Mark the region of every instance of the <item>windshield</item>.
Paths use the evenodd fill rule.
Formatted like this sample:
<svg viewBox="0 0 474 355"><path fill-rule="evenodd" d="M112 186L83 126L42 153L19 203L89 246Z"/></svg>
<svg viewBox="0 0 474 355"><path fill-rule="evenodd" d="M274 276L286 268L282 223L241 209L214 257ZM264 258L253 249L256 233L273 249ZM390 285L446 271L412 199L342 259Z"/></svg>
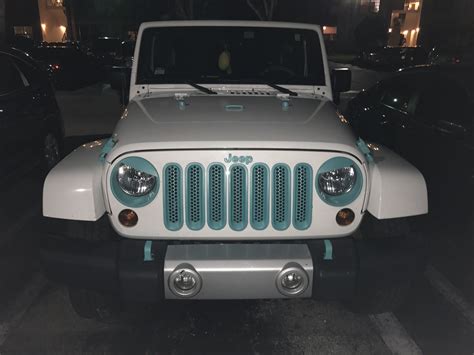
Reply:
<svg viewBox="0 0 474 355"><path fill-rule="evenodd" d="M245 83L250 84L267 83L303 85L325 85L324 72L320 44L317 32L311 30L297 29L237 27L167 27L163 28L151 28L144 31L141 43L137 75L137 84L182 83L186 82L207 83Z"/></svg>

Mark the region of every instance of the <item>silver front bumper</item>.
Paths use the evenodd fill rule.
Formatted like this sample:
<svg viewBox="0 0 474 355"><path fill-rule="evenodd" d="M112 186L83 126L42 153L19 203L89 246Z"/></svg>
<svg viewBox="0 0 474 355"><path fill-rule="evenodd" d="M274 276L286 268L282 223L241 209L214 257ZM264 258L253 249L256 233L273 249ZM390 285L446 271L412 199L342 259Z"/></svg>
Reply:
<svg viewBox="0 0 474 355"><path fill-rule="evenodd" d="M189 245L169 245L166 254L164 262L164 284L165 298L170 299L190 298L195 299L251 299L274 298L306 298L312 296L313 278L313 262L307 244L191 244ZM197 294L187 296L178 292L174 288L173 280L183 270L187 270L198 278ZM295 288L294 292L287 292L282 286L282 278L289 273L293 277L296 273L303 283L299 288Z"/></svg>

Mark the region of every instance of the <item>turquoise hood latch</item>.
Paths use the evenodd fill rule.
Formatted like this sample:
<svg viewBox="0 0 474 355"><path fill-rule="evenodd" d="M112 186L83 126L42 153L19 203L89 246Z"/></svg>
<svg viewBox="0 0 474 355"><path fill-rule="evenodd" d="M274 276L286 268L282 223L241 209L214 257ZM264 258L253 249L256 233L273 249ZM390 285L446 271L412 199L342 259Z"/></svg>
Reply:
<svg viewBox="0 0 474 355"><path fill-rule="evenodd" d="M103 163L104 163L106 158L108 154L113 148L116 144L117 144L118 140L116 137L112 137L108 139L102 148L101 152L99 156L99 160Z"/></svg>
<svg viewBox="0 0 474 355"><path fill-rule="evenodd" d="M356 142L356 144L359 150L365 157L369 163L373 163L374 162L374 158L373 157L372 152L369 147L366 143L362 138L359 138Z"/></svg>

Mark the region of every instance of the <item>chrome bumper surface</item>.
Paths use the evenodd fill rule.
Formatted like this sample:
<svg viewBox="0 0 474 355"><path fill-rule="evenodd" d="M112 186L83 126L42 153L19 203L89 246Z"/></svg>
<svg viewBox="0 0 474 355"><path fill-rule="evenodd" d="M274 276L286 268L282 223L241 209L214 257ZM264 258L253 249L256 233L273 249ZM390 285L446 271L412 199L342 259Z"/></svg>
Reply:
<svg viewBox="0 0 474 355"><path fill-rule="evenodd" d="M164 282L165 298L170 299L190 298L195 299L251 299L274 298L304 298L312 296L313 280L313 263L311 254L306 244L192 244L190 245L169 245L167 251L164 263ZM182 274L182 270L189 270L198 280L199 284L195 285L199 290L193 295L181 293L173 285L176 276ZM302 284L298 287L285 289L282 285L282 280L289 272L290 278L299 277Z"/></svg>

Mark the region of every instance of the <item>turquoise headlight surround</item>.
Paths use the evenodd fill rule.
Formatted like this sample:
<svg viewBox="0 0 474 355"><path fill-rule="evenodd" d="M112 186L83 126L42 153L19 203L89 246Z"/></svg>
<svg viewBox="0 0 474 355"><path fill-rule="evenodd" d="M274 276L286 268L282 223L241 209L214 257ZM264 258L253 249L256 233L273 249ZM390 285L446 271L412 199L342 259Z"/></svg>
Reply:
<svg viewBox="0 0 474 355"><path fill-rule="evenodd" d="M348 158L342 157L334 157L325 162L319 169L316 175L315 183L317 192L320 198L326 203L332 206L340 207L345 206L353 202L360 194L362 189L363 183L363 177L361 171L354 161ZM331 171L343 168L345 167L354 167L356 174L356 181L354 185L351 190L347 193L336 196L329 195L320 189L319 184L319 178L321 174Z"/></svg>
<svg viewBox="0 0 474 355"><path fill-rule="evenodd" d="M144 207L145 206L152 202L158 193L160 182L158 172L151 163L144 159L139 157L127 157L116 164L112 171L110 178L110 183L112 192L116 199L127 207L136 208ZM152 191L146 195L134 197L127 194L121 189L117 178L118 170L122 163L123 164L133 167L135 169L146 173L155 176L156 180L155 185Z"/></svg>

